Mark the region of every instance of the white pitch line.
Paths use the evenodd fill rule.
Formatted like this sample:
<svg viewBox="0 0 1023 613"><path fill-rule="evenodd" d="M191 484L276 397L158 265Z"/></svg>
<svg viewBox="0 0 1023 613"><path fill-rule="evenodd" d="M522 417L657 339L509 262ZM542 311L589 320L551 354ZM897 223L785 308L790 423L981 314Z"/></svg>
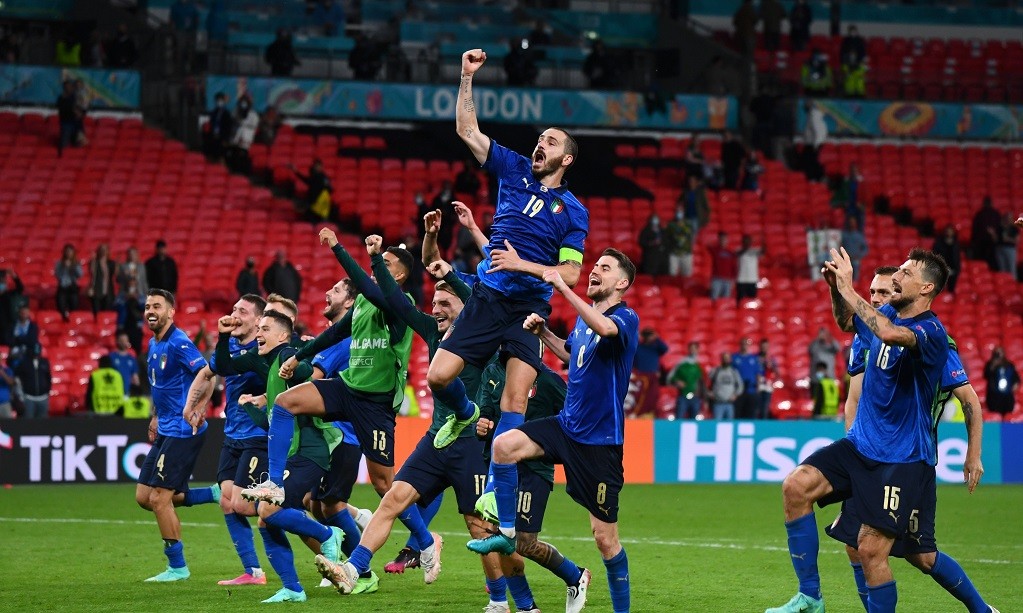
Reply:
<svg viewBox="0 0 1023 613"><path fill-rule="evenodd" d="M724 549L741 551L754 550L773 552L788 552L787 547L751 544L733 540L729 542L690 540L669 540L634 538L624 538L620 541L626 545L645 545L705 549ZM91 524L152 526L154 521L134 520L123 520L96 518L40 518L18 517L0 517L0 522L23 523ZM1002 565L1010 565L1023 564L1023 560L1011 560L980 558L976 559L960 558L964 561L983 564ZM544 535L545 539L556 541L591 542L593 537L559 536ZM199 522L181 522L182 526L196 528L223 528L224 524ZM468 536L462 532L440 532L441 535L451 537ZM830 553L844 553L844 549L834 548ZM827 544L824 549L833 549Z"/></svg>

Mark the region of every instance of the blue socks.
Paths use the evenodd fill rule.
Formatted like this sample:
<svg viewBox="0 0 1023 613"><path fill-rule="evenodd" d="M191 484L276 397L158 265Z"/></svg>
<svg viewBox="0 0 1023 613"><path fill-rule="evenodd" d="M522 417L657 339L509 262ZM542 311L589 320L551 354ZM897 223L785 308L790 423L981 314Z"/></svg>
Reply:
<svg viewBox="0 0 1023 613"><path fill-rule="evenodd" d="M507 580L502 576L495 579L486 578L486 584L489 591L490 601L500 603L507 602L507 598L506 594L507 590Z"/></svg>
<svg viewBox="0 0 1023 613"><path fill-rule="evenodd" d="M430 504L424 507L417 504L423 524L428 528L433 519L438 513L443 500L443 492L436 496ZM406 547L416 550L418 549L418 541L411 533L406 543Z"/></svg>
<svg viewBox="0 0 1023 613"><path fill-rule="evenodd" d="M270 416L270 426L268 436L268 450L269 478L277 485L283 485L283 474L294 434L294 416L275 403Z"/></svg>
<svg viewBox="0 0 1023 613"><path fill-rule="evenodd" d="M226 525L236 551L244 568L244 572L251 574L253 570L261 567L256 555L251 526L246 517L236 513L229 513L224 515Z"/></svg>
<svg viewBox="0 0 1023 613"><path fill-rule="evenodd" d="M817 561L819 550L819 537L814 512L785 524L788 537L788 546L792 563L799 582L799 592L818 600L822 598Z"/></svg>
<svg viewBox="0 0 1023 613"><path fill-rule="evenodd" d="M520 426L524 423L524 414L520 413L502 411L500 419L496 427L493 435L495 439L505 432L516 428Z"/></svg>
<svg viewBox="0 0 1023 613"><path fill-rule="evenodd" d="M349 557L349 561L357 570L361 574L369 572L371 559L373 554L369 549L361 545L358 545Z"/></svg>
<svg viewBox="0 0 1023 613"><path fill-rule="evenodd" d="M361 539L361 534L357 524L349 512L347 508L329 517L324 520L327 525L339 527L344 533L344 538L341 545L342 552L347 556L350 556L352 552L358 545Z"/></svg>
<svg viewBox="0 0 1023 613"><path fill-rule="evenodd" d="M582 570L570 559L563 557L562 562L556 568L550 569L554 574L565 582L566 586L572 586L577 585L582 574Z"/></svg>
<svg viewBox="0 0 1023 613"><path fill-rule="evenodd" d="M512 598L517 609L521 610L536 609L535 601L527 580L523 574L516 576L511 576L506 578L506 582Z"/></svg>
<svg viewBox="0 0 1023 613"><path fill-rule="evenodd" d="M281 528L269 525L260 529L268 559L274 570L280 578L284 587L290 590L298 592L303 591L298 579L297 572L295 568L293 551L286 535Z"/></svg>
<svg viewBox="0 0 1023 613"><path fill-rule="evenodd" d="M865 575L861 564L851 563L850 564L853 570L854 578L857 587L857 591L865 610L869 611L868 600L868 589L866 583Z"/></svg>
<svg viewBox="0 0 1023 613"><path fill-rule="evenodd" d="M432 536L421 516L417 505L413 504L397 517L407 529L411 532L412 538L416 543L416 549L420 551L426 549L432 545L434 541Z"/></svg>
<svg viewBox="0 0 1023 613"><path fill-rule="evenodd" d="M504 531L510 529L513 535L515 528L517 501L517 469L516 464L500 464L492 461L491 468L494 474L495 494L500 528Z"/></svg>
<svg viewBox="0 0 1023 613"><path fill-rule="evenodd" d="M876 586L868 586L868 613L892 613L896 612L897 596L896 581L892 581Z"/></svg>
<svg viewBox="0 0 1023 613"><path fill-rule="evenodd" d="M279 511L263 519L266 524L303 537L311 537L322 543L328 540L333 534L329 527L314 520L298 509L288 508Z"/></svg>
<svg viewBox="0 0 1023 613"><path fill-rule="evenodd" d="M987 613L990 609L978 592L972 582L961 567L954 559L939 551L930 573L933 579L954 597L965 604L971 613Z"/></svg>
<svg viewBox="0 0 1023 613"><path fill-rule="evenodd" d="M197 505L213 503L215 499L212 486L205 487L190 489L186 493L185 491L183 506L188 507Z"/></svg>
<svg viewBox="0 0 1023 613"><path fill-rule="evenodd" d="M471 403L468 398L465 386L460 378L456 377L451 383L440 389L433 390L433 395L435 399L439 400L454 410L457 419L462 420L470 418L474 411Z"/></svg>
<svg viewBox="0 0 1023 613"><path fill-rule="evenodd" d="M180 541L174 541L172 542L165 539L164 553L168 560L169 567L174 568L182 568L186 567L186 564L183 553L183 543Z"/></svg>
<svg viewBox="0 0 1023 613"><path fill-rule="evenodd" d="M604 561L613 609L614 613L627 613L630 609L630 587L628 561L624 547L619 553L612 558Z"/></svg>

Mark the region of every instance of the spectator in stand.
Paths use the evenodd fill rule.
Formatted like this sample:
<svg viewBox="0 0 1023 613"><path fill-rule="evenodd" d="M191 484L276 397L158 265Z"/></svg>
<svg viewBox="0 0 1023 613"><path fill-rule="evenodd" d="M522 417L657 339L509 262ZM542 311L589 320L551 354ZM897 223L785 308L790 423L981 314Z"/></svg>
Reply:
<svg viewBox="0 0 1023 613"><path fill-rule="evenodd" d="M668 270L668 256L669 252L664 229L661 225L659 216L655 213L649 216L647 224L641 231L638 237L638 242L641 252L640 273L657 276L666 274Z"/></svg>
<svg viewBox="0 0 1023 613"><path fill-rule="evenodd" d="M942 257L948 265L951 271L946 285L946 290L953 294L956 292L956 286L961 269L961 248L958 237L957 231L954 225L950 224L945 227L941 235L936 238L931 250Z"/></svg>
<svg viewBox="0 0 1023 613"><path fill-rule="evenodd" d="M734 41L738 49L743 56L752 57L756 46L756 26L759 20L759 16L752 0L742 0L741 4L732 17L732 22L734 29Z"/></svg>
<svg viewBox="0 0 1023 613"><path fill-rule="evenodd" d="M818 361L814 366L814 372L810 382L810 393L813 400L813 414L816 419L833 419L837 418L839 402L839 381L827 372L827 364Z"/></svg>
<svg viewBox="0 0 1023 613"><path fill-rule="evenodd" d="M375 79L382 63L381 58L381 53L376 44L361 31L356 35L354 47L349 54L348 63L356 80L371 81Z"/></svg>
<svg viewBox="0 0 1023 613"><path fill-rule="evenodd" d="M251 99L245 94L238 100L233 118L234 132L229 142L229 146L226 153L226 164L232 171L247 174L251 174L251 159L249 155L249 150L254 140L259 123L259 114L251 108Z"/></svg>
<svg viewBox="0 0 1023 613"><path fill-rule="evenodd" d="M19 383L24 411L23 417L30 419L39 419L48 417L49 411L49 396L52 386L52 376L50 363L42 354L42 346L37 344L29 348L25 355L13 365L13 372Z"/></svg>
<svg viewBox="0 0 1023 613"><path fill-rule="evenodd" d="M506 77L506 85L513 87L530 87L534 85L538 74L538 69L532 54L528 48L528 39L513 39L509 44L509 51L503 61Z"/></svg>
<svg viewBox="0 0 1023 613"><path fill-rule="evenodd" d="M448 259L457 223L457 213L453 203L454 197L453 186L451 180L444 180L441 185L441 189L433 199L430 210L439 210L441 214L441 224L437 238L437 243L440 249L442 259ZM419 226L424 225L419 222Z"/></svg>
<svg viewBox="0 0 1023 613"><path fill-rule="evenodd" d="M715 420L735 419L735 403L743 392L743 383L741 375L732 363L732 356L726 352L721 354L720 365L711 370L708 378L710 387L710 395L712 412Z"/></svg>
<svg viewBox="0 0 1023 613"><path fill-rule="evenodd" d="M759 179L765 170L760 163L758 153L751 149L747 153L743 162L742 175L741 190L746 191L760 192L759 183Z"/></svg>
<svg viewBox="0 0 1023 613"><path fill-rule="evenodd" d="M13 269L0 269L0 345L10 345L14 323L17 318L17 314L21 307L27 305L27 300L24 296L24 284L20 278Z"/></svg>
<svg viewBox="0 0 1023 613"><path fill-rule="evenodd" d="M710 249L711 265L711 277L710 296L712 300L730 297L736 280L738 271L736 253L728 248L728 238L726 232L718 232L718 244Z"/></svg>
<svg viewBox="0 0 1023 613"><path fill-rule="evenodd" d="M602 40L598 39L593 42L593 48L585 60L582 69L588 81L590 89L612 89L615 83L614 64Z"/></svg>
<svg viewBox="0 0 1023 613"><path fill-rule="evenodd" d="M145 264L147 278L151 289L163 289L177 295L178 281L178 272L175 260L167 252L167 243L162 239L158 239L155 245L155 253Z"/></svg>
<svg viewBox="0 0 1023 613"><path fill-rule="evenodd" d="M262 295L262 291L260 287L260 282L258 274L256 270L256 262L254 257L248 256L245 267L240 270L236 279L236 290L239 296L243 296L249 294Z"/></svg>
<svg viewBox="0 0 1023 613"><path fill-rule="evenodd" d="M757 408L754 419L771 419L771 399L773 394L774 382L778 380L780 376L777 360L770 353L769 340L765 338L760 341L758 357L763 374L758 385L758 397Z"/></svg>
<svg viewBox="0 0 1023 613"><path fill-rule="evenodd" d="M703 401L706 391L705 372L699 360L699 343L693 341L688 344L688 355L681 359L669 375L668 382L677 389L675 419L694 419L701 413Z"/></svg>
<svg viewBox="0 0 1023 613"><path fill-rule="evenodd" d="M792 8L789 15L790 33L790 42L793 51L802 51L810 39L810 31L813 18L811 9L806 0L797 0Z"/></svg>
<svg viewBox="0 0 1023 613"><path fill-rule="evenodd" d="M1007 272L1015 281L1017 277L1017 246L1020 231L1015 225L1013 216L1010 212L1006 212L999 227L998 240L995 251L997 264L997 269L1001 272Z"/></svg>
<svg viewBox="0 0 1023 613"><path fill-rule="evenodd" d="M85 85L83 80L79 78L73 81L75 97L75 115L77 124L76 129L77 135L76 142L79 146L83 146L87 145L89 141L86 137L84 120L91 105L91 97L88 89Z"/></svg>
<svg viewBox="0 0 1023 613"><path fill-rule="evenodd" d="M302 279L296 268L288 259L284 250L277 250L274 262L265 270L262 279L262 286L268 294L277 294L298 303L301 296Z"/></svg>
<svg viewBox="0 0 1023 613"><path fill-rule="evenodd" d="M276 37L267 48L264 54L264 59L270 67L272 76L290 76L295 68L301 64L294 50L291 33L283 27L277 30Z"/></svg>
<svg viewBox="0 0 1023 613"><path fill-rule="evenodd" d="M730 131L724 131L723 140L721 147L721 160L723 175L723 188L732 190L738 188L740 173L745 155L745 148L742 142Z"/></svg>
<svg viewBox="0 0 1023 613"><path fill-rule="evenodd" d="M149 286L145 265L141 260L138 251L136 247L132 246L126 250L126 260L118 266L117 276L118 286L120 291L124 290L133 279L140 294L144 295L148 294Z"/></svg>
<svg viewBox="0 0 1023 613"><path fill-rule="evenodd" d="M1005 417L1013 412L1015 408L1015 397L1020 385L1020 377L1015 366L1006 356L1004 350L1001 346L996 346L992 351L991 356L984 366L984 376L986 380L986 403L989 410Z"/></svg>
<svg viewBox="0 0 1023 613"><path fill-rule="evenodd" d="M344 34L346 22L346 18L344 10L340 2L336 2L333 0L320 0L316 5L311 15L311 20L317 27L321 28L324 36L331 37Z"/></svg>
<svg viewBox="0 0 1023 613"><path fill-rule="evenodd" d="M426 231L423 221L425 215L432 210L422 191L417 191L414 197L416 208L416 213L412 220L414 226L417 227L417 232L420 239L424 238Z"/></svg>
<svg viewBox="0 0 1023 613"><path fill-rule="evenodd" d="M843 181L846 193L845 212L847 219L851 217L856 219L860 229L865 229L865 207L861 201L860 194L863 178L856 164L852 163L849 168L848 174Z"/></svg>
<svg viewBox="0 0 1023 613"><path fill-rule="evenodd" d="M635 394L636 402L633 408L632 416L637 417L648 414L656 418L663 418L670 414L661 408L659 401L661 371L660 366L660 358L666 354L669 348L667 344L659 337L654 329L647 327L641 331L633 364L632 375L637 387Z"/></svg>
<svg viewBox="0 0 1023 613"><path fill-rule="evenodd" d="M853 279L858 281L860 273L862 260L866 257L868 250L866 238L855 217L848 217L841 235L841 247L844 248L849 255L853 269Z"/></svg>
<svg viewBox="0 0 1023 613"><path fill-rule="evenodd" d="M143 335L142 330L146 295L139 292L137 283L132 279L118 295L115 305L118 316L117 322L118 328L127 334L131 346L137 354L141 352Z"/></svg>
<svg viewBox="0 0 1023 613"><path fill-rule="evenodd" d="M298 172L294 165L289 164L289 168L292 172L307 188L307 193L300 207L299 211L304 219L315 224L331 219L333 211L333 204L331 196L333 191L330 179L324 171L322 160L315 158L312 163L307 176Z"/></svg>
<svg viewBox="0 0 1023 613"><path fill-rule="evenodd" d="M758 355L751 352L752 339L745 337L740 340L740 347L738 352L732 355L732 365L739 373L742 380L743 390L736 400L735 415L737 419L753 419L756 415L759 403L758 393L763 374L761 363Z"/></svg>
<svg viewBox="0 0 1023 613"><path fill-rule="evenodd" d="M751 235L743 235L740 248L736 255L737 262L736 293L737 305L745 298L756 300L758 284L760 280L759 269L759 261L763 254L763 247L754 247Z"/></svg>
<svg viewBox="0 0 1023 613"><path fill-rule="evenodd" d="M129 68L134 65L137 59L137 49L135 43L128 33L128 25L122 22L118 27L117 31L114 37L107 43L105 53L107 63L107 67L116 69L121 68Z"/></svg>
<svg viewBox="0 0 1023 613"><path fill-rule="evenodd" d="M106 65L106 60L103 40L99 30L94 30L90 33L87 46L84 50L83 57L83 65L93 68L101 68Z"/></svg>
<svg viewBox="0 0 1023 613"><path fill-rule="evenodd" d="M63 319L68 322L70 316L70 312L78 309L80 289L78 283L83 274L83 268L78 260L74 246L70 243L64 245L61 258L55 265L54 275L57 280L56 301L57 310L61 312Z"/></svg>
<svg viewBox="0 0 1023 613"><path fill-rule="evenodd" d="M686 180L686 185L676 205L682 208L684 213L684 218L691 229L694 243L700 229L709 223L710 209L705 187L701 178L696 176L689 176Z"/></svg>
<svg viewBox="0 0 1023 613"><path fill-rule="evenodd" d="M21 307L18 312L18 318L13 327L10 348L10 358L13 362L26 354L29 350L37 345L39 341L39 327L31 318L31 311L27 305Z"/></svg>
<svg viewBox="0 0 1023 613"><path fill-rule="evenodd" d="M763 22L764 40L765 49L773 52L778 50L780 46L782 23L786 18L786 13L784 8L778 0L762 0L760 7L760 18Z"/></svg>
<svg viewBox="0 0 1023 613"><path fill-rule="evenodd" d="M121 374L113 368L109 356L101 356L98 361L98 367L91 374L89 379L85 397L86 408L96 415L112 416L122 411L126 396L122 392L124 387Z"/></svg>
<svg viewBox="0 0 1023 613"><path fill-rule="evenodd" d="M233 132L234 119L227 107L227 95L219 91L215 96L215 107L210 113L203 136L203 144L204 152L211 161L218 162L223 158Z"/></svg>
<svg viewBox="0 0 1023 613"><path fill-rule="evenodd" d="M972 224L971 237L973 253L973 257L984 260L992 271L998 271L996 252L1002 216L994 206L990 196L984 196L982 206L974 216Z"/></svg>
<svg viewBox="0 0 1023 613"><path fill-rule="evenodd" d="M283 122L280 114L274 105L268 105L260 118L255 139L255 142L269 146L273 145L277 134Z"/></svg>
<svg viewBox="0 0 1023 613"><path fill-rule="evenodd" d="M823 112L817 103L810 101L805 101L804 106L806 113L806 119L803 138L802 165L804 173L810 181L821 181L824 177L824 169L819 160L820 152L828 137L828 131Z"/></svg>
<svg viewBox="0 0 1023 613"><path fill-rule="evenodd" d="M62 155L64 148L71 145L77 145L80 125L78 116L77 99L74 82L70 80L64 80L62 92L56 102L59 126L58 155Z"/></svg>
<svg viewBox="0 0 1023 613"><path fill-rule="evenodd" d="M705 174L705 160L704 155L700 147L698 136L694 135L691 139L687 147L683 160L683 169L687 180L691 177L696 177L703 181Z"/></svg>
<svg viewBox="0 0 1023 613"><path fill-rule="evenodd" d="M801 81L804 93L811 97L824 97L828 96L833 85L833 75L827 55L815 48L811 52L801 69Z"/></svg>
<svg viewBox="0 0 1023 613"><path fill-rule="evenodd" d="M809 359L810 364L816 365L822 363L825 365L825 374L831 378L835 378L836 367L835 369L836 357L841 350L841 346L828 329L824 327L820 327L817 335L808 347ZM810 372L811 378L814 372Z"/></svg>
<svg viewBox="0 0 1023 613"><path fill-rule="evenodd" d="M5 363L0 356L0 418L4 418L9 419L14 417L12 401L16 381L13 370Z"/></svg>
<svg viewBox="0 0 1023 613"><path fill-rule="evenodd" d="M675 216L665 229L665 239L668 252L668 274L672 277L681 277L686 281L693 275L693 249L694 237L691 226L685 219L684 209L680 206L676 210Z"/></svg>
<svg viewBox="0 0 1023 613"><path fill-rule="evenodd" d="M81 56L82 46L80 42L75 40L70 29L66 29L59 35L55 48L55 62L58 66L65 67L80 67L82 64Z"/></svg>
<svg viewBox="0 0 1023 613"><path fill-rule="evenodd" d="M116 291L115 284L117 269L117 263L109 257L109 248L105 243L101 243L96 249L94 256L89 260L88 267L90 279L87 290L87 294L90 299L94 319L100 311L112 310Z"/></svg>
<svg viewBox="0 0 1023 613"><path fill-rule="evenodd" d="M128 396L131 385L140 385L139 366L136 355L133 351L129 337L126 331L120 329L116 335L116 348L108 354L111 361L111 366L121 374L124 384L124 395Z"/></svg>
<svg viewBox="0 0 1023 613"><path fill-rule="evenodd" d="M865 97L866 69L864 62L866 58L866 44L864 38L858 34L858 28L854 25L849 25L847 31L847 35L843 38L840 49L843 78L843 89L846 96L851 97Z"/></svg>
<svg viewBox="0 0 1023 613"><path fill-rule="evenodd" d="M461 170L459 171L454 180L453 190L456 198L467 199L468 203L473 203L477 200L481 186L481 182L477 174L476 169L479 165L471 158L466 160Z"/></svg>

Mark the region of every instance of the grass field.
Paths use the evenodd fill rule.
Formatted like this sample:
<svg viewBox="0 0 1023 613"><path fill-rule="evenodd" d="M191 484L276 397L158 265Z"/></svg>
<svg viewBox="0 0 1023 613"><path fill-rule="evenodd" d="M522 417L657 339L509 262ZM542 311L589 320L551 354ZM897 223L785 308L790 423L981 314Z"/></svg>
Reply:
<svg viewBox="0 0 1023 613"><path fill-rule="evenodd" d="M151 516L134 506L132 486L18 486L0 492L0 611L220 611L257 607L281 585L269 569L269 585L229 589L215 585L217 580L236 576L241 570L216 504L180 510L191 579L177 584L144 584L141 580L165 568L161 542ZM652 485L626 487L620 530L629 555L633 611L758 612L787 600L796 591L781 521L780 487L752 485ZM944 486L939 492L938 538L942 549L960 561L987 600L1006 613L1023 610L1023 488L1016 486L982 486L970 497L962 487ZM479 611L486 603L480 564L464 547L464 526L449 496L433 527L444 536L443 571L435 585L423 585L421 570L382 578L380 591L371 595L341 597L331 590L316 588L319 580L307 549L293 538L300 577L310 599L303 605L277 605L305 610L400 611ZM571 502L560 488L553 494L543 533L569 557L594 570L587 611L610 611L605 574L589 532L585 512ZM935 583L901 561L894 561L901 611L939 613L966 610ZM862 611L841 546L822 533L820 567L829 612ZM564 608L564 584L532 563L527 568L538 604L548 613ZM407 537L400 528L373 562L378 573ZM376 496L362 485L353 496L353 503L371 506ZM818 524L832 520L835 510L820 511Z"/></svg>

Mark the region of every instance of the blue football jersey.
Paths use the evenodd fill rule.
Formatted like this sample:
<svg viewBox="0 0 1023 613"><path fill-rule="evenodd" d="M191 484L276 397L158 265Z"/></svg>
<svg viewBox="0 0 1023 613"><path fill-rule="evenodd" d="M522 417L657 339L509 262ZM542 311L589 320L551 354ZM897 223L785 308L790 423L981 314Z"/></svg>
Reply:
<svg viewBox="0 0 1023 613"><path fill-rule="evenodd" d="M928 311L909 319L899 319L893 306L885 305L878 310L878 315L890 318L895 325L908 328L916 336L917 346L913 349L884 344L857 315L853 319L856 331L869 346L861 395L855 421L847 435L861 454L873 460L889 463L907 463L919 461L937 462L933 428L942 408L939 395L944 370L948 361L949 345L946 330L933 312Z"/></svg>
<svg viewBox="0 0 1023 613"><path fill-rule="evenodd" d="M240 440L260 437L266 438L266 431L258 427L244 409L239 406L238 400L243 394L260 395L266 391L266 381L256 373L251 372L238 375L231 375L224 377L225 387L225 415L224 433L226 438ZM254 340L243 346L235 337L231 337L228 342L230 355L236 357L246 353L258 351L258 343ZM211 370L217 373L216 360L215 354L210 361Z"/></svg>
<svg viewBox="0 0 1023 613"><path fill-rule="evenodd" d="M130 393L131 377L138 372L138 363L136 358L132 353L125 354L115 351L109 354L112 363L112 367L120 373L122 377L124 385L124 392L126 396Z"/></svg>
<svg viewBox="0 0 1023 613"><path fill-rule="evenodd" d="M618 335L601 338L587 326L582 317L578 317L574 328L566 341L566 349L570 356L567 394L564 408L557 417L567 435L577 443L595 445L619 445L624 443L624 401L627 394L634 359L638 342L639 318L635 311L622 302L608 309L604 314L614 321L618 329Z"/></svg>
<svg viewBox="0 0 1023 613"><path fill-rule="evenodd" d="M589 225L588 210L564 186L552 189L542 185L532 174L531 160L492 141L485 168L496 175L499 183L497 204L489 244L484 250L485 259L477 267L480 282L505 295L529 299L540 298L547 301L554 291L549 284L527 274L507 271L488 272L492 264L490 256L493 249L505 249L507 240L523 260L552 267L568 259L581 260Z"/></svg>
<svg viewBox="0 0 1023 613"><path fill-rule="evenodd" d="M147 356L147 371L152 394L152 399L158 421L158 433L165 436L184 438L192 436L192 429L182 416L189 388L197 372L208 364L188 335L172 324L162 340L150 339ZM206 426L205 422L199 432L205 431Z"/></svg>
<svg viewBox="0 0 1023 613"><path fill-rule="evenodd" d="M319 367L324 373L326 378L335 378L349 366L350 350L350 339L347 338L317 354L311 362L314 367ZM352 423L345 421L333 421L333 425L342 431L344 444L359 445Z"/></svg>

